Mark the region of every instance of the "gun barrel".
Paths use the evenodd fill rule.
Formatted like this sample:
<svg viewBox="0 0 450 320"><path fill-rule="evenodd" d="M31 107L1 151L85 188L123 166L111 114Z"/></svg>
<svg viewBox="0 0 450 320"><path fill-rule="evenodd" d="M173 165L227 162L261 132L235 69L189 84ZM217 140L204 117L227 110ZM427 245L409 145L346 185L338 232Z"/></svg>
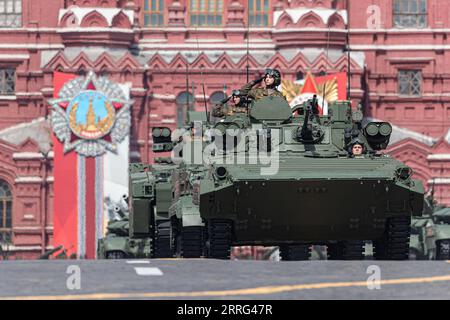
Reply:
<svg viewBox="0 0 450 320"><path fill-rule="evenodd" d="M128 212L129 208L128 206L128 202L123 198L122 198L119 204L119 205L124 213Z"/></svg>
<svg viewBox="0 0 450 320"><path fill-rule="evenodd" d="M306 107L305 117L303 123L301 131L301 138L304 140L310 140L310 139L312 135L312 124L314 113L312 105L313 104L309 101L308 100Z"/></svg>
<svg viewBox="0 0 450 320"><path fill-rule="evenodd" d="M314 130L313 123L315 119L320 125L320 119L319 114L318 103L315 95L312 99L307 101L306 104L305 116L301 130L298 130L297 135L297 140L304 143L313 143L314 139Z"/></svg>
<svg viewBox="0 0 450 320"><path fill-rule="evenodd" d="M119 205L115 205L113 209L115 213L119 215L122 219L126 216L124 211L123 208Z"/></svg>

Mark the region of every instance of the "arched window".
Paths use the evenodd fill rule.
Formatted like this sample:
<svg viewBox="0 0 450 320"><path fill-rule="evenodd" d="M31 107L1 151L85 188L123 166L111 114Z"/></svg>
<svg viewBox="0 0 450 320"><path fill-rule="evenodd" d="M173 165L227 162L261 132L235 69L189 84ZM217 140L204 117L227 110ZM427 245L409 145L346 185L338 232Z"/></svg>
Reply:
<svg viewBox="0 0 450 320"><path fill-rule="evenodd" d="M192 94L188 92L182 92L177 96L176 100L177 110L177 125L179 126L183 126L185 125L187 112L193 110L194 101L193 97L194 98Z"/></svg>
<svg viewBox="0 0 450 320"><path fill-rule="evenodd" d="M215 91L210 97L210 104L214 106L215 105L219 103L228 96L222 91Z"/></svg>
<svg viewBox="0 0 450 320"><path fill-rule="evenodd" d="M5 231L12 228L12 195L11 190L8 184L4 180L0 180L0 231Z"/></svg>

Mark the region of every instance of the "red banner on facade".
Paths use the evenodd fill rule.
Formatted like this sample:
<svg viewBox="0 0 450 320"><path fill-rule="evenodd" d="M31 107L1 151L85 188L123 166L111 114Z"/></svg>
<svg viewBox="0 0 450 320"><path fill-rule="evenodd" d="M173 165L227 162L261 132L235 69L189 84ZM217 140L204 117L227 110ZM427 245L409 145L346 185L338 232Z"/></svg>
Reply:
<svg viewBox="0 0 450 320"><path fill-rule="evenodd" d="M97 199L96 195L103 190L101 184L96 184L99 175L97 173L102 171L101 166L97 167L97 163L101 163L101 157L88 157L78 154L73 150L64 152L64 144L53 134L54 154L54 246L63 245L69 257L95 259L97 250L97 239L102 231L99 225L103 223L103 216L96 211L102 211L102 204L103 198ZM54 98L60 98L59 92L66 83L74 79L76 75L54 72ZM58 105L64 110L70 106L65 102ZM74 136L74 140L79 139ZM90 90L96 88L87 88Z"/></svg>
<svg viewBox="0 0 450 320"><path fill-rule="evenodd" d="M63 145L53 134L54 168L54 238L54 246L63 245L66 250L68 256L77 256L77 249L78 199L77 193L78 187L77 162L77 154L74 152L64 154ZM54 72L53 84L54 88L54 98L58 98L59 92L65 83L75 78L75 75L58 72Z"/></svg>
<svg viewBox="0 0 450 320"><path fill-rule="evenodd" d="M104 204L106 197L113 202L121 201L128 192L128 169L129 147L130 109L132 102L129 98L129 91L126 86L114 83L103 77L98 79L92 70L85 78L58 72L54 72L54 98L51 102L53 106L52 117L54 156L54 246L63 245L69 255L77 258L96 259L98 240L104 236L105 226Z"/></svg>

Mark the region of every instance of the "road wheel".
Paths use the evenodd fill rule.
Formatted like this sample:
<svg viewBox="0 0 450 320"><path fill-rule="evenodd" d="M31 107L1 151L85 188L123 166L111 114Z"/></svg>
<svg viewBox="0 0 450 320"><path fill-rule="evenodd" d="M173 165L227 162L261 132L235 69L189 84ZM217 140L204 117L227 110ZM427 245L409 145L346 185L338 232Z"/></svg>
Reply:
<svg viewBox="0 0 450 320"><path fill-rule="evenodd" d="M169 258L173 257L173 254L171 246L172 242L171 229L171 220L161 220L156 222L155 230L154 255L155 258Z"/></svg>
<svg viewBox="0 0 450 320"><path fill-rule="evenodd" d="M436 242L436 260L450 260L450 240L442 240Z"/></svg>
<svg viewBox="0 0 450 320"><path fill-rule="evenodd" d="M280 251L280 257L282 261L305 261L310 259L311 255L311 246L307 244L303 244L305 245L282 245L279 247Z"/></svg>
<svg viewBox="0 0 450 320"><path fill-rule="evenodd" d="M181 251L182 257L187 258L201 258L203 251L203 227L199 226L191 226L187 227L182 227L181 236Z"/></svg>
<svg viewBox="0 0 450 320"><path fill-rule="evenodd" d="M364 254L365 246L365 242L361 240L353 240L351 241L340 241L327 245L327 252L328 260L364 260L365 258Z"/></svg>
<svg viewBox="0 0 450 320"><path fill-rule="evenodd" d="M377 260L408 260L410 243L410 230L411 217L407 216L408 217L396 217L387 219L385 231L383 237L374 241L374 258Z"/></svg>
<svg viewBox="0 0 450 320"><path fill-rule="evenodd" d="M230 259L231 248L232 244L233 236L233 226L231 221L227 220L211 220L208 224L208 238L209 242L208 249L208 258L219 259Z"/></svg>

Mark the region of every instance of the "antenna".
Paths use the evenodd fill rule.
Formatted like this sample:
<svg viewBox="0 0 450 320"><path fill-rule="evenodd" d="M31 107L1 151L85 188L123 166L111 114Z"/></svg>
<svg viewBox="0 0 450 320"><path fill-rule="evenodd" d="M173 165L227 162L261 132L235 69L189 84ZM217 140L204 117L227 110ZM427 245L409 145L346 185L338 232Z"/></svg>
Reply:
<svg viewBox="0 0 450 320"><path fill-rule="evenodd" d="M249 1L247 1L247 24L246 37L247 35L246 44L246 83L249 83L249 42L250 32L249 34L250 28L250 8L251 2ZM250 115L249 110L249 99L246 99L245 103L246 105L247 116L249 116Z"/></svg>
<svg viewBox="0 0 450 320"><path fill-rule="evenodd" d="M432 199L434 199L435 185L435 177L433 177L432 181L431 192L430 192Z"/></svg>
<svg viewBox="0 0 450 320"><path fill-rule="evenodd" d="M186 103L185 109L186 113L189 105L189 74L188 61L186 57L186 72L185 76L186 80Z"/></svg>
<svg viewBox="0 0 450 320"><path fill-rule="evenodd" d="M350 0L346 0L347 18L347 35L346 39L347 45L347 100L350 101L351 85L351 74L350 61L351 57L350 50Z"/></svg>
<svg viewBox="0 0 450 320"><path fill-rule="evenodd" d="M425 199L429 202L429 204L432 209L433 210L435 206L435 200L434 196L435 190L435 177L433 177L432 180L432 182L429 190L428 191Z"/></svg>
<svg viewBox="0 0 450 320"><path fill-rule="evenodd" d="M326 67L325 73L327 77L328 74L328 64L327 66L329 59L329 48L330 38L331 28L329 24L328 25L328 32L327 39L326 58L327 58L326 60L325 69ZM323 88L322 107L322 113L324 109L325 100L326 96L326 81L324 81Z"/></svg>
<svg viewBox="0 0 450 320"><path fill-rule="evenodd" d="M206 119L208 119L208 111L206 97L205 91L205 87L204 82L202 82L202 86L203 96L204 101L205 113Z"/></svg>
<svg viewBox="0 0 450 320"><path fill-rule="evenodd" d="M192 97L193 95L192 101L193 99L192 104L193 108L195 108L195 104L196 100L195 91L196 87L195 86L195 82L193 81L191 82L192 92Z"/></svg>
<svg viewBox="0 0 450 320"><path fill-rule="evenodd" d="M204 101L205 115L208 122L208 111L206 97L205 90L205 86L203 72L203 68L200 68L201 72L200 73L202 81L202 84L203 98ZM198 56L200 56L200 50L198 37L197 26L196 24L195 28L196 36L196 40L197 46Z"/></svg>
<svg viewBox="0 0 450 320"><path fill-rule="evenodd" d="M250 33L249 35L250 25L250 1L247 1L247 28L246 37L247 35L246 44L246 83L249 83L249 39Z"/></svg>

